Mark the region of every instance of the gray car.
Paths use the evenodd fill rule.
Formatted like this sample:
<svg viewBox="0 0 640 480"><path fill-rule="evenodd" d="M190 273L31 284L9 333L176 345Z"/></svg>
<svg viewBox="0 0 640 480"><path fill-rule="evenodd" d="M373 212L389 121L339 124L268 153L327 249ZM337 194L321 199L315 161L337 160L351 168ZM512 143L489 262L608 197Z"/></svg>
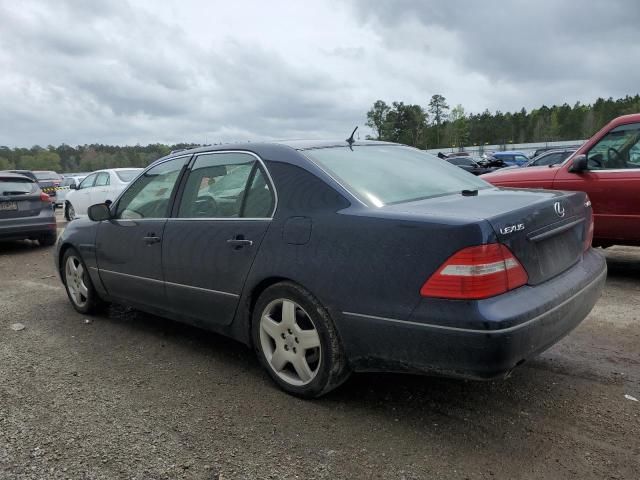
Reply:
<svg viewBox="0 0 640 480"><path fill-rule="evenodd" d="M16 240L27 239L38 240L41 245L48 246L55 244L56 240L56 221L52 203L50 197L42 191L36 182L23 175L6 172L0 172L0 240Z"/></svg>

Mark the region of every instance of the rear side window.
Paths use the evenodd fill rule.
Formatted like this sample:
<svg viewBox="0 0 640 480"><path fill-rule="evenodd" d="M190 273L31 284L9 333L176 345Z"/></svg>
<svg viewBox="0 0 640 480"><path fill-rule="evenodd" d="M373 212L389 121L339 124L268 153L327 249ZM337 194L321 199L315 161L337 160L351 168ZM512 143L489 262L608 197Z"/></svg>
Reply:
<svg viewBox="0 0 640 480"><path fill-rule="evenodd" d="M133 169L131 170L118 170L117 169L116 174L121 181L127 183L131 182L140 173L141 169Z"/></svg>
<svg viewBox="0 0 640 480"><path fill-rule="evenodd" d="M419 150L407 147L384 145L363 146L322 148L307 150L303 153L318 163L355 196L367 205L376 207L456 193L466 190L491 188L491 185L466 171Z"/></svg>
<svg viewBox="0 0 640 480"><path fill-rule="evenodd" d="M0 195L6 196L17 195L22 195L32 193L36 191L36 185L31 181L27 179L13 178L0 178Z"/></svg>
<svg viewBox="0 0 640 480"><path fill-rule="evenodd" d="M227 153L204 154L197 157L187 179L178 212L178 218L236 218L243 217L262 218L270 216L273 209L273 196L255 157L249 154L231 152Z"/></svg>
<svg viewBox="0 0 640 480"><path fill-rule="evenodd" d="M98 174L98 175L95 182L95 186L106 186L110 184L110 178L109 173L105 172L102 172Z"/></svg>
<svg viewBox="0 0 640 480"><path fill-rule="evenodd" d="M60 178L58 174L56 172L52 171L36 171L38 172L34 172L36 179L41 181L50 180L59 180Z"/></svg>

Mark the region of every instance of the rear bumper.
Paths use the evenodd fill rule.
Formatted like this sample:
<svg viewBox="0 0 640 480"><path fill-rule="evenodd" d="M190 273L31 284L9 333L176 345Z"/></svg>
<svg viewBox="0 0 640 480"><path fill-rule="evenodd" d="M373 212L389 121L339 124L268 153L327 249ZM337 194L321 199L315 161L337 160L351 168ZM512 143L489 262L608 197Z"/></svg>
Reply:
<svg viewBox="0 0 640 480"><path fill-rule="evenodd" d="M574 329L590 312L600 295L606 279L606 263L602 254L590 249L579 263L555 278L534 287L525 286L497 297L473 302L425 299L407 321L344 312L339 328L352 367L359 371L397 371L420 372L467 378L486 379L505 375L522 362L544 351Z"/></svg>
<svg viewBox="0 0 640 480"><path fill-rule="evenodd" d="M57 228L55 215L52 208L45 208L38 216L0 220L0 240L18 240L30 238L34 239L41 236L46 235L56 234Z"/></svg>

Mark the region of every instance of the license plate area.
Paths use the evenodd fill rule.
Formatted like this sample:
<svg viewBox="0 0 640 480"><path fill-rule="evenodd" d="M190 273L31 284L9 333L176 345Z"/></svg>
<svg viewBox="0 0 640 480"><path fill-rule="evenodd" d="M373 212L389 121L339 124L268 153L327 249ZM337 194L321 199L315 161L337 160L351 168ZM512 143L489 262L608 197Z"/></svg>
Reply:
<svg viewBox="0 0 640 480"><path fill-rule="evenodd" d="M16 202L12 201L0 201L0 211L14 211L18 210L18 207Z"/></svg>

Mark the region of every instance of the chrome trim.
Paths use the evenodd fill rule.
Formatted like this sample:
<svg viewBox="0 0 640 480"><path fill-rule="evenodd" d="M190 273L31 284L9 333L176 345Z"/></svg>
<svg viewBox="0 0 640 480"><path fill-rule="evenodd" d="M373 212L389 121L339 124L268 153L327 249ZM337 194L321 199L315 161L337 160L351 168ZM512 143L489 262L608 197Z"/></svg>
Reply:
<svg viewBox="0 0 640 480"><path fill-rule="evenodd" d="M272 210L271 215L264 219L272 219L274 216L277 209L278 203L278 196L276 188L270 173L261 157L255 153L251 151L245 150L215 150L217 151L205 152L201 152L194 154L196 159L201 156L210 155L224 154L229 153L234 153L247 154L254 157L262 167L267 177L267 179L272 189L274 197L274 206ZM189 168L189 173L191 173L191 168ZM177 216L172 218L178 218Z"/></svg>
<svg viewBox="0 0 640 480"><path fill-rule="evenodd" d="M99 273L103 273L101 272L112 274L118 276L122 276L135 279L148 281L154 283L159 283L172 286L206 292L208 293L212 293L239 298L240 295L232 293L192 286L171 282L164 281L146 277L143 277L135 275L122 273L104 269L99 269L95 267L89 267L89 268L98 272Z"/></svg>
<svg viewBox="0 0 640 480"><path fill-rule="evenodd" d="M618 169L589 169L585 171L589 173L597 175L597 174L604 173L618 173L623 172L627 173L632 172L636 172L640 171L640 167L636 168Z"/></svg>
<svg viewBox="0 0 640 480"><path fill-rule="evenodd" d="M240 221L244 220L261 221L272 221L273 217L256 218L250 217L183 217L171 217L166 219L168 221L210 221L214 220L219 221Z"/></svg>
<svg viewBox="0 0 640 480"><path fill-rule="evenodd" d="M175 283L173 282L165 282L166 286L167 285L183 288L191 289L195 290L209 293L213 293L226 296L230 296L239 299L240 295L232 293L217 290L209 289L198 287Z"/></svg>
<svg viewBox="0 0 640 480"><path fill-rule="evenodd" d="M151 278L147 277L143 277L135 275L112 271L104 269L98 269L96 270L100 273L108 273L113 275L147 281L154 283L164 284L165 282L164 281Z"/></svg>
<svg viewBox="0 0 640 480"><path fill-rule="evenodd" d="M500 329L490 330L469 329L464 328L422 323L388 318L351 312L342 311L342 314L355 317L376 320L380 320L407 326L412 326L430 329L442 330L478 334L499 334L512 332L518 330L538 321L558 309L563 307L596 283L606 276L606 269L598 277L567 299L543 313L535 317L517 325Z"/></svg>

